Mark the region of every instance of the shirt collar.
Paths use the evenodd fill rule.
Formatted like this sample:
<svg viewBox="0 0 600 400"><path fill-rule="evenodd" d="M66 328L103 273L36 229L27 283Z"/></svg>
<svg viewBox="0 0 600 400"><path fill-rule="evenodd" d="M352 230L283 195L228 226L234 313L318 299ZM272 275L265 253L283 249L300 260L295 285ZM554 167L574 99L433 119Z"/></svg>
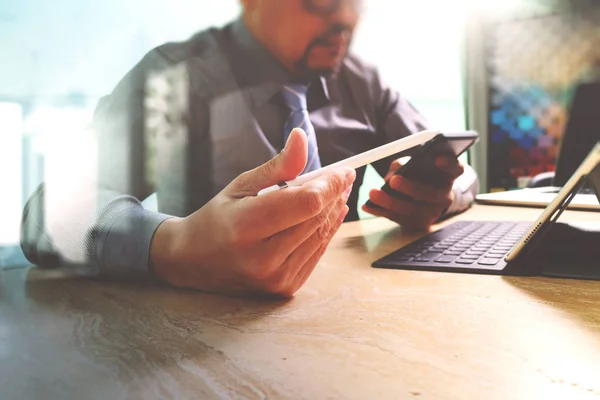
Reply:
<svg viewBox="0 0 600 400"><path fill-rule="evenodd" d="M241 85L250 96L255 106L260 107L280 91L283 85L294 80L293 75L275 59L273 55L251 34L241 16L232 23L232 39L234 44L233 55L235 75ZM329 92L326 77L320 77L317 82L312 83L321 85L325 97L329 101Z"/></svg>

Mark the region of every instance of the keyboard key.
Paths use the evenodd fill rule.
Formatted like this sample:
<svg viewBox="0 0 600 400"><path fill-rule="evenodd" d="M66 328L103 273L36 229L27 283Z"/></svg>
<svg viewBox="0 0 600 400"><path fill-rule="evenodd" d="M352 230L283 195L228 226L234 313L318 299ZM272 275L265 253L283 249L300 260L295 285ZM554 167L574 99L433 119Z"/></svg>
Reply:
<svg viewBox="0 0 600 400"><path fill-rule="evenodd" d="M473 255L480 256L484 254L486 252L484 251L470 250L464 253L467 255Z"/></svg>
<svg viewBox="0 0 600 400"><path fill-rule="evenodd" d="M393 257L393 259L396 261L408 261L412 260L413 257L404 255L398 255Z"/></svg>
<svg viewBox="0 0 600 400"><path fill-rule="evenodd" d="M428 249L428 252L439 253L443 253L445 249L441 249L433 247Z"/></svg>
<svg viewBox="0 0 600 400"><path fill-rule="evenodd" d="M456 260L455 263L462 264L472 264L476 261L474 260L467 259L461 258L460 258Z"/></svg>
<svg viewBox="0 0 600 400"><path fill-rule="evenodd" d="M500 259L504 258L505 254L505 253L500 254L496 254L488 253L484 255L484 258L495 258Z"/></svg>
<svg viewBox="0 0 600 400"><path fill-rule="evenodd" d="M442 263L449 263L453 261L456 257L455 256L443 255L435 259L435 262Z"/></svg>
<svg viewBox="0 0 600 400"><path fill-rule="evenodd" d="M440 256L440 253L434 252L428 252L421 254L421 255L414 259L414 261L421 262L425 262L430 261Z"/></svg>
<svg viewBox="0 0 600 400"><path fill-rule="evenodd" d="M447 245L450 246L455 244L459 241L458 240L454 241L449 240L445 240L441 242L440 241L439 245L445 245L443 246Z"/></svg>
<svg viewBox="0 0 600 400"><path fill-rule="evenodd" d="M453 246L453 249L457 249L466 250L470 248L471 246L460 244L458 244Z"/></svg>
<svg viewBox="0 0 600 400"><path fill-rule="evenodd" d="M492 254L496 254L503 255L507 253L509 249L506 250L502 249L491 249L488 253Z"/></svg>
<svg viewBox="0 0 600 400"><path fill-rule="evenodd" d="M491 266L495 265L500 261L499 259L491 258L482 258L484 259L480 259L477 263L481 265Z"/></svg>
<svg viewBox="0 0 600 400"><path fill-rule="evenodd" d="M475 246L471 247L471 250L476 251L484 251L484 252L490 249L490 246Z"/></svg>
<svg viewBox="0 0 600 400"><path fill-rule="evenodd" d="M463 253L463 251L457 250L448 250L443 253L445 255L459 256Z"/></svg>

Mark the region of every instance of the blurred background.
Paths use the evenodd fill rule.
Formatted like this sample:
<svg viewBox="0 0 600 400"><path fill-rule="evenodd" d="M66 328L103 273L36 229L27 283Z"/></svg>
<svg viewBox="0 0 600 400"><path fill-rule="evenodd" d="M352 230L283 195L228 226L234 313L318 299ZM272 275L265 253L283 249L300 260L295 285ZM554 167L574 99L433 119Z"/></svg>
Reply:
<svg viewBox="0 0 600 400"><path fill-rule="evenodd" d="M354 42L354 51L379 67L384 80L410 100L437 128L446 130L477 129L483 138L465 160L475 166L481 178L480 192L521 187L535 174L553 169L567 113L566 108L574 85L597 74L600 60L600 1L522 0L517 1L457 0L365 0L365 13ZM102 2L15 0L4 0L0 8L0 34L3 38L0 67L0 267L25 262L18 246L20 217L24 203L41 181L52 179L60 188L63 172L94 161L94 143L86 129L99 98L109 93L123 76L152 48L169 41L185 40L194 33L210 26L221 26L238 15L238 0L106 0ZM362 197L370 188L382 185L381 178L369 169Z"/></svg>

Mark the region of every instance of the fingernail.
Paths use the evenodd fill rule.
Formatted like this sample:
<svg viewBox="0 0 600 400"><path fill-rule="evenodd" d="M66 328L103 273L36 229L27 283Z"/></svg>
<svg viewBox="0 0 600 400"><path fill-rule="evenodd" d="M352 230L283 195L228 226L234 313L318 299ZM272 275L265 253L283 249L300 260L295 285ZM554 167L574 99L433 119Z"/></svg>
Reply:
<svg viewBox="0 0 600 400"><path fill-rule="evenodd" d="M346 184L349 185L353 183L355 179L356 175L356 171L354 169L348 168L346 170L345 176Z"/></svg>

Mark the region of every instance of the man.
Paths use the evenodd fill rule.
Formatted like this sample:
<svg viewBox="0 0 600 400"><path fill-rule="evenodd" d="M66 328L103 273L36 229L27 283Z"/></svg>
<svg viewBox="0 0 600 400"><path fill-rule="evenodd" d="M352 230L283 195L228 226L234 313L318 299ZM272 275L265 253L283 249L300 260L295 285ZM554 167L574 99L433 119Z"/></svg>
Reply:
<svg viewBox="0 0 600 400"><path fill-rule="evenodd" d="M204 31L185 42L166 44L149 53L97 107L93 125L99 144L99 196L94 196L94 207L84 205L83 195L70 202L78 210L98 210L91 224L82 224L86 213L65 208L44 230L41 216L44 192L43 186L30 200L24 213L22 249L32 262L41 265L74 263L87 268L90 274L102 276L151 275L177 286L222 293L242 294L264 292L291 296L306 281L342 221L357 219L358 193L365 170L334 171L299 187L276 191L256 197L258 190L426 128L427 123L408 102L383 84L375 70L347 51L360 14L361 0L242 0L243 16L223 28ZM390 182L393 188L414 198L414 202L399 201L374 188L369 198L382 208L363 210L393 220L406 227L424 229L444 215L466 209L474 197L475 180L452 185L464 169L455 159L438 159L438 167L448 175L448 186L441 190L394 176ZM155 150L161 168L148 183L144 152L145 113L150 115L144 97L150 77L169 73L184 65L187 76L187 106L180 116L184 130L166 129L167 140L158 138ZM377 171L388 179L400 163L388 159L373 164ZM138 202L157 190L160 213L144 210ZM83 253L83 257L64 256L77 242ZM84 233L73 239L72 229Z"/></svg>

